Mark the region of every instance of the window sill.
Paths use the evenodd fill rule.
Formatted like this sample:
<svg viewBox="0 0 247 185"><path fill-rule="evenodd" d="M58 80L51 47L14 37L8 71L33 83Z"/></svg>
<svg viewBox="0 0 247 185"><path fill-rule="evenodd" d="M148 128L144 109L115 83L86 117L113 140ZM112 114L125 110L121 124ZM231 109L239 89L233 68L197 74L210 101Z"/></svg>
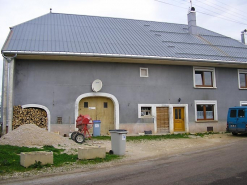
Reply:
<svg viewBox="0 0 247 185"><path fill-rule="evenodd" d="M217 87L196 87L194 86L195 89L217 89Z"/></svg>
<svg viewBox="0 0 247 185"><path fill-rule="evenodd" d="M218 122L218 120L200 120L198 121L194 121L197 123L203 123L214 122Z"/></svg>
<svg viewBox="0 0 247 185"><path fill-rule="evenodd" d="M152 116L141 116L143 117L139 117L142 118L155 118Z"/></svg>
<svg viewBox="0 0 247 185"><path fill-rule="evenodd" d="M247 90L247 87L243 87L245 88L238 88L241 90Z"/></svg>

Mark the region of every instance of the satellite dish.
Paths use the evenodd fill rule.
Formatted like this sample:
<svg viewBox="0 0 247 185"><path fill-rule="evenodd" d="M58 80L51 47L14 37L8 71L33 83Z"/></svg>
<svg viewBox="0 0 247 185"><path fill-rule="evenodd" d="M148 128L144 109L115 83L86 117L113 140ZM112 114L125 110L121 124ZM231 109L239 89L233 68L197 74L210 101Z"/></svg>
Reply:
<svg viewBox="0 0 247 185"><path fill-rule="evenodd" d="M96 80L92 83L92 90L95 92L97 92L101 90L102 89L102 85L103 85L101 80L98 79Z"/></svg>

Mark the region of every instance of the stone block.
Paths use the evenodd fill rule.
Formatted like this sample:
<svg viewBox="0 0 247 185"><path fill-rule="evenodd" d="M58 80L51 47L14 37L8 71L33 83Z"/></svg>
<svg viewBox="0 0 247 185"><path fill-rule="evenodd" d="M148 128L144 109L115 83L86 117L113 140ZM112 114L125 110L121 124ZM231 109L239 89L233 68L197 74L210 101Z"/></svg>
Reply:
<svg viewBox="0 0 247 185"><path fill-rule="evenodd" d="M101 158L105 158L106 156L106 147L92 146L89 146L85 147L79 147L78 150L78 159L90 159Z"/></svg>
<svg viewBox="0 0 247 185"><path fill-rule="evenodd" d="M53 164L53 152L37 151L33 152L22 152L20 155L20 164L25 167L27 168L29 166L33 164L35 164L36 160L37 162L40 161L41 163L41 165L49 164Z"/></svg>

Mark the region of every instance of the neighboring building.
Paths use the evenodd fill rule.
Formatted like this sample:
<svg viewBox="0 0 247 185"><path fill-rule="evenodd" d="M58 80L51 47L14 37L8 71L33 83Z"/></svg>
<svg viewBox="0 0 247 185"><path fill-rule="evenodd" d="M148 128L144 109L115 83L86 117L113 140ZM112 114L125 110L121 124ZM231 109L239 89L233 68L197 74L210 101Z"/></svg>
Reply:
<svg viewBox="0 0 247 185"><path fill-rule="evenodd" d="M74 124L78 114L88 114L94 119L101 120L101 135L109 134L108 129L127 129L130 134L134 134L148 130L158 133L221 131L225 131L226 125L227 111L229 107L247 104L247 46L233 39L197 26L196 22L195 11L190 11L188 15L188 25L103 17L50 13L18 25L11 28L9 35L2 49L2 53L6 56L18 55L9 63L10 78L9 83L7 87L7 60L4 58L4 80L3 89L9 88L8 105L5 98L3 98L3 123L11 119L13 105L21 105L25 107L37 107L45 109L48 113L49 131L59 131L63 134L71 131L70 123ZM92 91L92 83L98 78L95 86ZM2 96L7 97L5 90ZM103 85L101 90L100 85L101 81Z"/></svg>

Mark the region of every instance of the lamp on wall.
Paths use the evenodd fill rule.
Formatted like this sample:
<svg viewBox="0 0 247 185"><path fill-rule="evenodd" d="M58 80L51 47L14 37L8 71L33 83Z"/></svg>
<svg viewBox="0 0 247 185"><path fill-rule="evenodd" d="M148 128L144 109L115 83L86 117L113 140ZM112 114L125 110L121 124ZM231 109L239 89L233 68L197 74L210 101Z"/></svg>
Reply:
<svg viewBox="0 0 247 185"><path fill-rule="evenodd" d="M181 101L181 98L178 99L179 105Z"/></svg>

